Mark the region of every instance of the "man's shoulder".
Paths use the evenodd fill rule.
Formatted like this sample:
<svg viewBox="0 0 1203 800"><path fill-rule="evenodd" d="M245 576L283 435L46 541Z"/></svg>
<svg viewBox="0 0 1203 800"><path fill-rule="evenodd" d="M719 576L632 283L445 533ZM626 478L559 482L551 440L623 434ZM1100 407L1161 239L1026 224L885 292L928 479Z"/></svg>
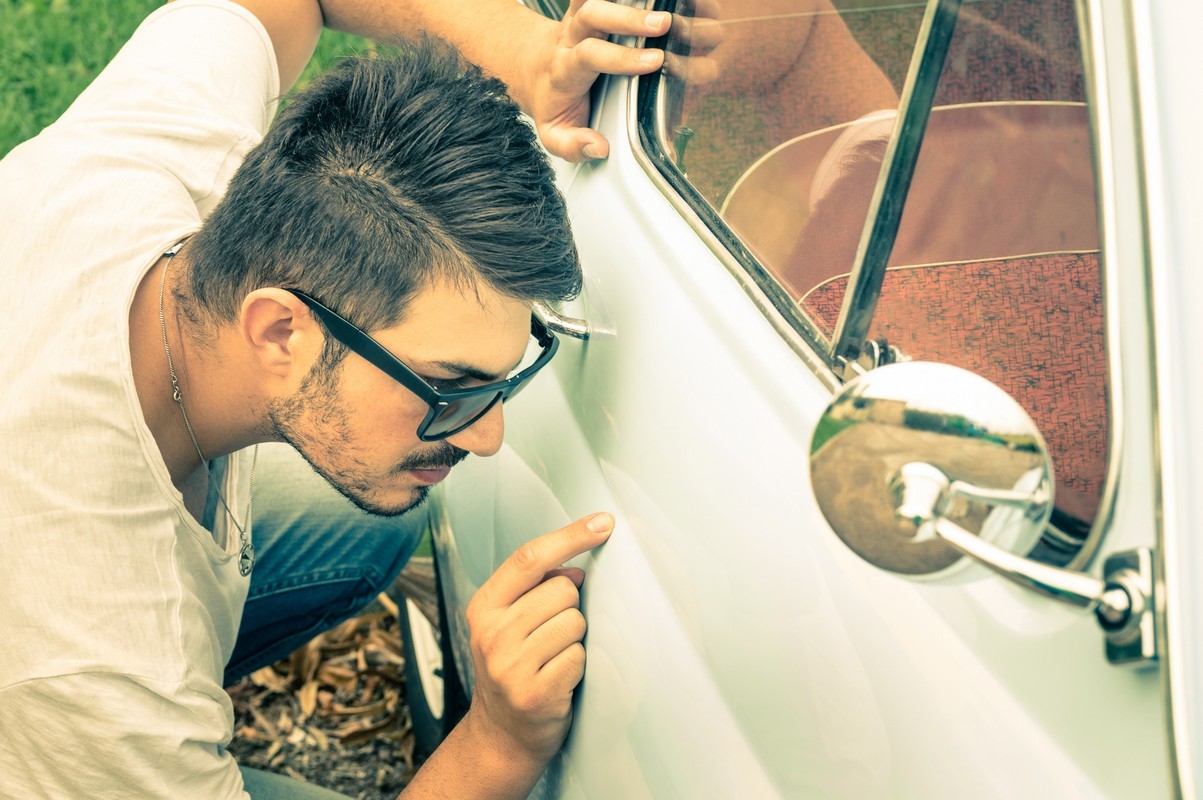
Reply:
<svg viewBox="0 0 1203 800"><path fill-rule="evenodd" d="M151 13L107 66L56 123L143 121L162 135L185 133L189 124L209 124L246 129L262 135L274 114L279 91L278 72L272 42L255 16L241 6L227 0L176 0Z"/></svg>

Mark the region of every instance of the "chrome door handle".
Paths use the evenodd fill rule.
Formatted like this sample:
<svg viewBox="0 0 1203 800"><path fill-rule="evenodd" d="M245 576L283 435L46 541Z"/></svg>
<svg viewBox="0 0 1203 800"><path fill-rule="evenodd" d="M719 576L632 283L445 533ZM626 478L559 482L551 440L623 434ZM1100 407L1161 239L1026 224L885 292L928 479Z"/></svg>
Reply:
<svg viewBox="0 0 1203 800"><path fill-rule="evenodd" d="M592 327L588 321L564 316L560 314L544 302L534 302L533 311L550 331L584 341L590 338Z"/></svg>

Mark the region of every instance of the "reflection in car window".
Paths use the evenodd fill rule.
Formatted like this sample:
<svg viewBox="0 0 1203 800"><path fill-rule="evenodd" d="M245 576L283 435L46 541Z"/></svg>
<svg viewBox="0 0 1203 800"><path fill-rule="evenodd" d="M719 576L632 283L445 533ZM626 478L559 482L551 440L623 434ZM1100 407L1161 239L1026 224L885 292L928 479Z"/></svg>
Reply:
<svg viewBox="0 0 1203 800"><path fill-rule="evenodd" d="M960 8L868 336L912 359L939 361L965 367L999 384L1029 411L1049 443L1058 480L1054 535L1041 547L1057 551L1059 534L1067 534L1064 551L1039 554L1053 563L1067 563L1096 516L1106 475L1108 444L1107 378L1101 307L1100 247L1086 94L1073 0L977 0ZM924 11L922 3L887 3L868 0L693 0L678 8L656 111L656 139L666 162L716 224L754 255L760 271L749 271L793 305L813 341L831 342L891 138Z"/></svg>
<svg viewBox="0 0 1203 800"><path fill-rule="evenodd" d="M813 209L836 164L826 157L848 129L896 110L924 9L924 3L811 0L695 0L688 8L678 7L668 48L664 133L675 160L693 186L796 300L811 286L800 282L805 276L790 267L799 243L812 227L829 228L833 220L812 226ZM860 208L833 222L858 239L874 186L860 186Z"/></svg>

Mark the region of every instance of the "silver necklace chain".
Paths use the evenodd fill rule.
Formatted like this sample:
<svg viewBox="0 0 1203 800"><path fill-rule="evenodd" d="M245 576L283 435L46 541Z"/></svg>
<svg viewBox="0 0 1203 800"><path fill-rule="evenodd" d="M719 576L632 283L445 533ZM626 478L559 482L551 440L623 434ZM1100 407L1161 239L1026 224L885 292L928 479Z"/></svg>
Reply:
<svg viewBox="0 0 1203 800"><path fill-rule="evenodd" d="M170 263L184 243L180 243L165 253L166 259L160 280L158 309L161 332L173 391L173 399L179 407L188 433L210 481L213 477L208 463L204 456L187 413L182 392L180 388L168 341L164 309L164 299L165 281ZM217 498L240 535L239 568L241 575L249 576L253 568L255 560L255 550L247 531L251 521L252 503L258 452L258 444L253 452L246 508L241 525L223 496L220 487L216 487Z"/></svg>

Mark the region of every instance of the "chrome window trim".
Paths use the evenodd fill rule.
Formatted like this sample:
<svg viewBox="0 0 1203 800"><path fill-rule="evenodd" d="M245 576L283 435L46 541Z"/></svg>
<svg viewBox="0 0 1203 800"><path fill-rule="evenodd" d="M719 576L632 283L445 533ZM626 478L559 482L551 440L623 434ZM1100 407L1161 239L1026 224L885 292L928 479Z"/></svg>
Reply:
<svg viewBox="0 0 1203 800"><path fill-rule="evenodd" d="M660 72L627 81L627 133L633 156L654 185L723 265L776 331L829 391L833 392L842 384L825 360L828 343L783 290L772 292L753 276L760 275L772 286L777 286L757 259L718 218L718 212L680 176L664 154L659 158L671 167L662 172L650 150L656 143L648 141L641 123L641 111L655 108L658 101L658 90L648 101L647 92L654 82L664 80ZM665 10L666 0L657 0L656 9ZM699 209L703 209L711 221L704 219ZM711 225L718 226L724 235L717 233Z"/></svg>
<svg viewBox="0 0 1203 800"><path fill-rule="evenodd" d="M1123 443L1122 393L1113 389L1121 375L1120 316L1113 288L1119 285L1118 259L1108 254L1118 253L1117 230L1116 178L1110 158L1102 157L1115 151L1109 122L1112 114L1109 100L1107 76L1103 67L1103 38L1096 29L1099 17L1090 6L1097 5L1097 0L1075 0L1077 14L1087 113L1091 133L1100 237L1100 256L1102 267L1102 299L1104 318L1104 344L1108 367L1108 450L1105 480L1095 518L1081 549L1067 565L1067 569L1083 570L1091 563L1114 516Z"/></svg>

